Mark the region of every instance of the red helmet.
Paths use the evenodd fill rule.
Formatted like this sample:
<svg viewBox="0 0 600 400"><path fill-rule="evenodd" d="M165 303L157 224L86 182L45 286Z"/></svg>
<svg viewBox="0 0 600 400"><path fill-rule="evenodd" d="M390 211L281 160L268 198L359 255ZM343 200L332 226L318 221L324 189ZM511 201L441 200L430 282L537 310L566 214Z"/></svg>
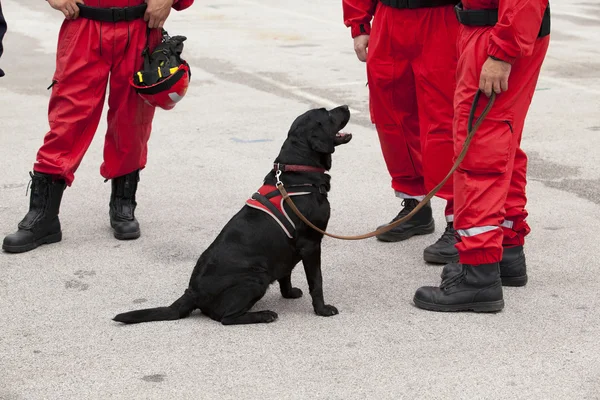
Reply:
<svg viewBox="0 0 600 400"><path fill-rule="evenodd" d="M139 95L150 105L167 110L174 108L177 102L185 96L191 77L191 69L185 60L181 59L181 55L183 48L183 43L187 38L183 36L169 37L167 33L163 30L163 41L150 53L146 48L143 53L144 61L143 70L136 72L131 79L131 84Z"/></svg>

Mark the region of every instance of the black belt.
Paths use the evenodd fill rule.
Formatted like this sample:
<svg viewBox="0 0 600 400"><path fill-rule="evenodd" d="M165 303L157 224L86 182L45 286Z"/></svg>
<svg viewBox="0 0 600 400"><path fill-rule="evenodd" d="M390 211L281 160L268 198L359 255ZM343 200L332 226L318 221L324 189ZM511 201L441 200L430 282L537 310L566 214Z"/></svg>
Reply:
<svg viewBox="0 0 600 400"><path fill-rule="evenodd" d="M411 9L426 8L443 6L450 5L455 5L458 0L380 0L382 4L395 8L402 9Z"/></svg>
<svg viewBox="0 0 600 400"><path fill-rule="evenodd" d="M462 5L462 3L458 3L455 7L456 14L459 22L464 25L471 26L494 26L498 21L498 9L470 10L465 10ZM544 37L550 34L551 23L550 6L549 4L545 11L538 37Z"/></svg>
<svg viewBox="0 0 600 400"><path fill-rule="evenodd" d="M83 4L77 3L80 10L79 16L87 19L104 22L109 22L132 21L138 19L143 18L147 7L146 3L135 6L120 8L115 7L107 8L90 7Z"/></svg>

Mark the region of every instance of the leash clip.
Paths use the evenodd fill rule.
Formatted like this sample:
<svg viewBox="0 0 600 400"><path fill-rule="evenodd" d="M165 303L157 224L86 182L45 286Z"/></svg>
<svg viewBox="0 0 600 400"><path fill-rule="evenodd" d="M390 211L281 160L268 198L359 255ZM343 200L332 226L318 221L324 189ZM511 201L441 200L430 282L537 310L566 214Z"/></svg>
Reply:
<svg viewBox="0 0 600 400"><path fill-rule="evenodd" d="M276 180L276 186L283 186L283 184L281 180L280 181L280 177L282 173L282 172L279 168L276 172L275 176Z"/></svg>

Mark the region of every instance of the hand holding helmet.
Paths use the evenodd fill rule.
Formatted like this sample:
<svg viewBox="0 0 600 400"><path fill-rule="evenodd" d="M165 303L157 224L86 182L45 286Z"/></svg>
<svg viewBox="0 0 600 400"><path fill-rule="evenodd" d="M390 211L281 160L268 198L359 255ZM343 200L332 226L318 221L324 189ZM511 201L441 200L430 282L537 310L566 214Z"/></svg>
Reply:
<svg viewBox="0 0 600 400"><path fill-rule="evenodd" d="M191 76L190 66L180 57L183 50L183 43L187 38L183 36L170 37L163 29L163 42L150 52L147 47L143 52L144 66L142 70L135 73L132 78L131 83L141 97L150 105L167 110L171 109L185 96Z"/></svg>

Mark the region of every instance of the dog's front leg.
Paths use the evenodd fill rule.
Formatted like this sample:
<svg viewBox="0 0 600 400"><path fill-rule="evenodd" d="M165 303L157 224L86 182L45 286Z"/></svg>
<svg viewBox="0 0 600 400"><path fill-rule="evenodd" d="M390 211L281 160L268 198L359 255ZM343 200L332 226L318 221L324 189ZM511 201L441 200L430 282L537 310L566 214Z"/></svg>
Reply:
<svg viewBox="0 0 600 400"><path fill-rule="evenodd" d="M321 260L321 249L319 245L302 255L302 259L309 288L309 291L312 298L313 307L316 314L322 316L330 316L338 314L337 308L333 306L325 304L324 300L322 283Z"/></svg>
<svg viewBox="0 0 600 400"><path fill-rule="evenodd" d="M302 297L303 293L301 289L292 287L291 280L291 274L287 276L278 280L280 287L280 291L283 297L289 299L294 299Z"/></svg>

